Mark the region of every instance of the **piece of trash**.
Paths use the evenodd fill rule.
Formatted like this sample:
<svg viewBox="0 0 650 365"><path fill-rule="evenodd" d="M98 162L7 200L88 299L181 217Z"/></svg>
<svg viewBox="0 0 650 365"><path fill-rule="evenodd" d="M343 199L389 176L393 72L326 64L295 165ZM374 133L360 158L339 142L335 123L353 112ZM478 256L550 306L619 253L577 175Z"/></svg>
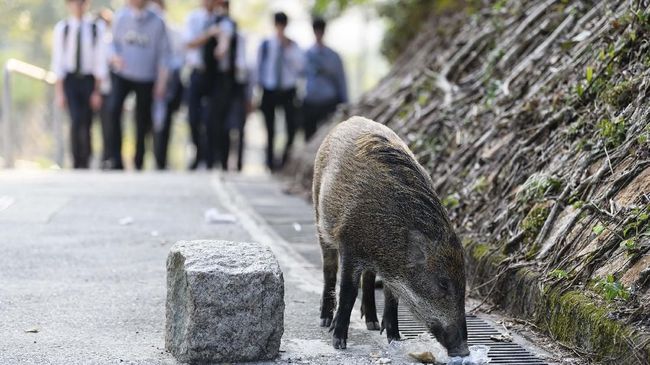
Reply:
<svg viewBox="0 0 650 365"><path fill-rule="evenodd" d="M130 216L125 216L127 217L124 217L119 220L119 224L123 226L127 226L132 224L134 223L134 219Z"/></svg>
<svg viewBox="0 0 650 365"><path fill-rule="evenodd" d="M150 232L150 235L153 237L157 237L159 236L159 232L155 230L154 230Z"/></svg>
<svg viewBox="0 0 650 365"><path fill-rule="evenodd" d="M39 329L37 328L33 328L25 330L25 333L38 333L39 331Z"/></svg>
<svg viewBox="0 0 650 365"><path fill-rule="evenodd" d="M387 356L397 363L430 363L454 365L483 365L487 364L491 361L487 355L489 350L489 346L469 346L470 355L465 357L457 357L449 358L446 347L444 347L429 334L425 333L418 336L417 339L398 341L393 341L388 345Z"/></svg>
<svg viewBox="0 0 650 365"><path fill-rule="evenodd" d="M221 213L218 209L214 208L210 208L205 211L204 216L205 222L210 224L229 223L235 223L236 219L234 215L230 214Z"/></svg>
<svg viewBox="0 0 650 365"><path fill-rule="evenodd" d="M299 223L295 222L294 224L293 222L293 227L296 232L300 232L302 231L302 227Z"/></svg>
<svg viewBox="0 0 650 365"><path fill-rule="evenodd" d="M379 364L389 364L393 361L389 358L380 358L374 363Z"/></svg>
<svg viewBox="0 0 650 365"><path fill-rule="evenodd" d="M425 352L409 353L409 357L410 356L421 363L428 364L433 364L437 361L435 357L432 353L427 351L428 352Z"/></svg>
<svg viewBox="0 0 650 365"><path fill-rule="evenodd" d="M498 335L492 335L491 334L490 339L497 342L511 342L513 341L513 337L511 335L507 334L502 334Z"/></svg>

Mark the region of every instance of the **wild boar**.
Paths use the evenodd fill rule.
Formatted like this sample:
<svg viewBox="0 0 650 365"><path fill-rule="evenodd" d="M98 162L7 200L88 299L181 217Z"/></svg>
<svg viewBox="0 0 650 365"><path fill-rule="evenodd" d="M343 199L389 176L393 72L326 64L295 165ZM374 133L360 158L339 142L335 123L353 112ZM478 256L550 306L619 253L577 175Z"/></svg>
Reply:
<svg viewBox="0 0 650 365"><path fill-rule="evenodd" d="M433 187L432 180L403 141L389 127L361 117L354 117L335 127L320 146L315 162L313 185L313 199L323 262L324 285L321 304L321 326L330 326L334 348L343 349L347 347L348 328L351 314L363 273L362 314L365 314L368 329L378 329L374 297L374 274L383 276L385 303L381 329L386 331L389 342L400 338L397 311L399 301L406 303L413 313L448 350L450 356L468 356L466 320L464 310L465 298L465 280L463 248ZM339 264L341 277L336 315L332 315L336 304L335 289Z"/></svg>

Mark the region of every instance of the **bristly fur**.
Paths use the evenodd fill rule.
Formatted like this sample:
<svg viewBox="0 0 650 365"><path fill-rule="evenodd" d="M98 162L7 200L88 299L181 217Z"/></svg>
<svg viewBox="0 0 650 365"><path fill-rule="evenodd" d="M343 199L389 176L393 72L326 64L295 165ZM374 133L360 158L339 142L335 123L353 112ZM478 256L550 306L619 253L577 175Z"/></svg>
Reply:
<svg viewBox="0 0 650 365"><path fill-rule="evenodd" d="M401 205L405 211L417 212L417 214L408 214L408 218L414 219L413 225L430 239L437 233L443 233L431 227L444 227L450 225L446 212L443 208L441 203L434 190L432 182L427 173L416 161L414 156L401 143L397 143L382 135L376 134L366 134L357 139L355 154L357 159L364 160L372 159L380 163L384 170L382 176L390 179L394 184L395 191L400 192L402 199L390 203Z"/></svg>

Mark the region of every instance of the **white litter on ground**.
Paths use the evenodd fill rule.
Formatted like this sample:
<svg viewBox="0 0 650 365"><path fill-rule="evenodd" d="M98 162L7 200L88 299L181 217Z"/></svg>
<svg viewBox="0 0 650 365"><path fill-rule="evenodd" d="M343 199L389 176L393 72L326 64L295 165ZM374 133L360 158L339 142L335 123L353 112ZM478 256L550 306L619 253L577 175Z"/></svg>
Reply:
<svg viewBox="0 0 650 365"><path fill-rule="evenodd" d="M299 223L295 222L294 224L293 222L293 227L296 232L300 232L302 231L302 227Z"/></svg>
<svg viewBox="0 0 650 365"><path fill-rule="evenodd" d="M206 223L210 224L231 223L235 223L236 219L234 215L219 212L219 210L215 208L209 208L204 213L204 218Z"/></svg>
<svg viewBox="0 0 650 365"><path fill-rule="evenodd" d="M119 224L123 226L127 226L133 224L134 222L134 221L133 217L129 216L125 216L127 217L124 217L119 220Z"/></svg>
<svg viewBox="0 0 650 365"><path fill-rule="evenodd" d="M421 363L425 360L425 363L445 364L452 365L483 365L488 364L490 360L487 354L489 350L489 346L469 346L470 355L465 357L449 357L445 348L429 334L421 334L417 339L398 341L393 341L389 344L386 356L399 363Z"/></svg>

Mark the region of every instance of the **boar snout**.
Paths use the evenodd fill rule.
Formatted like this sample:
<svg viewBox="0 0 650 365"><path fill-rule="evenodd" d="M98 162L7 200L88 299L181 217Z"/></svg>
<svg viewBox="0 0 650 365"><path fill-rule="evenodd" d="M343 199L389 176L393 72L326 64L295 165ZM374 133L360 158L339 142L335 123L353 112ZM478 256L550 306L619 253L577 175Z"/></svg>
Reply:
<svg viewBox="0 0 650 365"><path fill-rule="evenodd" d="M433 328L432 331L440 343L446 348L450 357L462 356L460 357L468 356L470 353L467 343L467 334L466 325L463 317L463 322L461 326L453 325L446 328Z"/></svg>

